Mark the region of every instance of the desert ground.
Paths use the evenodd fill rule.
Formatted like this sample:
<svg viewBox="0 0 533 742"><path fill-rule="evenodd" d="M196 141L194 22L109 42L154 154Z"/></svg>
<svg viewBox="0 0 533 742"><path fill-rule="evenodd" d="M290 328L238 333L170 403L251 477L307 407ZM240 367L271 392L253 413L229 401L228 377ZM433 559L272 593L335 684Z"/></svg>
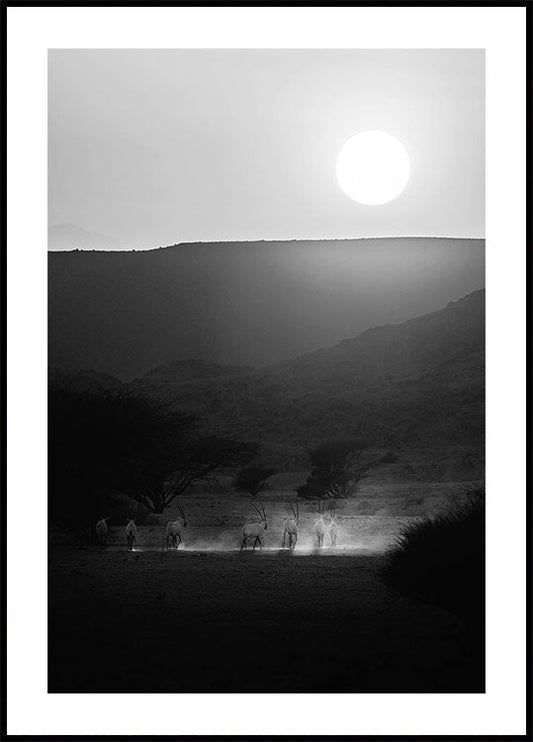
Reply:
<svg viewBox="0 0 533 742"><path fill-rule="evenodd" d="M126 551L122 524L112 526L107 550L69 544L56 533L50 545L49 602L49 691L56 692L479 692L483 688L482 669L470 653L468 632L456 616L438 607L422 603L391 590L382 579L388 551L403 523L421 515L391 515L391 498L399 505L415 497L410 491L381 493L389 503L387 513L359 514L364 498L339 506L336 517L340 530L338 548L314 549L312 537L313 503L302 503L300 537L294 554L281 549L281 525L288 503L271 493L262 499L270 519L263 550L239 552L240 526L254 514L246 497L234 496L221 505L220 495L201 494L184 501L189 524L179 551L164 550L164 524L169 516L157 516L141 527L134 552ZM424 503L444 503L461 489L436 484Z"/></svg>

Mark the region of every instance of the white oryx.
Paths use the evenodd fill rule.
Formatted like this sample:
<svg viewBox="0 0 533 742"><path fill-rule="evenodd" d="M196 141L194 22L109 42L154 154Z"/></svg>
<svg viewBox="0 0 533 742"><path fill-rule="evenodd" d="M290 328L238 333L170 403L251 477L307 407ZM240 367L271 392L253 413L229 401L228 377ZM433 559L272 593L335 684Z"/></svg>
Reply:
<svg viewBox="0 0 533 742"><path fill-rule="evenodd" d="M288 544L289 550L294 550L297 540L298 528L300 520L299 519L299 506L297 502L295 507L290 503L291 515L286 518L283 523L284 530L283 539L283 548L285 548L286 537L288 537Z"/></svg>
<svg viewBox="0 0 533 742"><path fill-rule="evenodd" d="M108 527L106 522L110 517L101 517L96 524L95 531L96 529L97 542L101 548L105 549L107 540Z"/></svg>
<svg viewBox="0 0 533 742"><path fill-rule="evenodd" d="M334 520L334 512L332 508L330 508L330 513L329 532L330 542L332 547L336 547L339 528Z"/></svg>
<svg viewBox="0 0 533 742"><path fill-rule="evenodd" d="M127 540L127 545L129 550L133 550L133 546L137 536L137 528L134 520L130 519L127 523L125 528L125 532Z"/></svg>
<svg viewBox="0 0 533 742"><path fill-rule="evenodd" d="M260 505L261 509L260 509L252 502L252 506L256 511L262 520L259 522L248 523L243 526L242 533L241 550L247 548L247 543L249 539L253 539L253 551L258 543L262 549L262 538L267 528L267 516L263 505Z"/></svg>
<svg viewBox="0 0 533 742"><path fill-rule="evenodd" d="M182 527L187 529L187 524L185 514L183 508L178 504L178 508L180 515L180 519L168 522L166 528L166 544L167 548L171 548L178 549L182 539L181 531Z"/></svg>
<svg viewBox="0 0 533 742"><path fill-rule="evenodd" d="M317 541L318 548L322 548L326 531L326 525L324 521L325 501L318 501L318 516L315 521L314 527L314 531Z"/></svg>

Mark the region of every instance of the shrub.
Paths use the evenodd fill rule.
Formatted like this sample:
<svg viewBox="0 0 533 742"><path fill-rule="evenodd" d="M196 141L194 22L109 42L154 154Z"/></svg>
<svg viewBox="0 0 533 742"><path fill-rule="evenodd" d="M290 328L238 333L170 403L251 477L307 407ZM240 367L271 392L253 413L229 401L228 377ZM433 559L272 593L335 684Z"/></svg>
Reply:
<svg viewBox="0 0 533 742"><path fill-rule="evenodd" d="M360 481L367 473L371 466L371 461L365 453L365 446L356 440L334 440L322 444L311 450L308 454L312 469L305 483L297 489L298 496L309 499L340 498L346 497L354 494Z"/></svg>
<svg viewBox="0 0 533 742"><path fill-rule="evenodd" d="M485 689L485 511L484 494L481 490L465 504L454 507L447 513L432 518L426 517L404 528L398 539L396 547L390 551L388 563L384 575L386 582L408 596L437 605L455 614L465 627L459 639L462 645L464 661L459 670L461 683L465 690L479 692Z"/></svg>
<svg viewBox="0 0 533 742"><path fill-rule="evenodd" d="M403 528L395 546L390 550L388 562L384 575L387 582L401 592L443 607L453 612L470 628L478 628L484 621L485 573L485 508L483 491L478 491L467 502L452 508L449 512L433 517L425 517Z"/></svg>

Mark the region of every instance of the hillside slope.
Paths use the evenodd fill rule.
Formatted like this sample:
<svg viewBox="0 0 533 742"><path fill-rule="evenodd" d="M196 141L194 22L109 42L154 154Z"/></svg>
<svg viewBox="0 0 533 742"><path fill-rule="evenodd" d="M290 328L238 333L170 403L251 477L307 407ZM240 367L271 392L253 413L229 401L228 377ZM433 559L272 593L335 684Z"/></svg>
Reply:
<svg viewBox="0 0 533 742"><path fill-rule="evenodd" d="M162 364L198 359L229 366L264 366L282 362L388 322L398 322L437 309L448 301L484 285L484 240L396 238L359 240L183 244L157 250L122 252L75 251L49 253L49 365L63 369L90 368L128 381Z"/></svg>
<svg viewBox="0 0 533 742"><path fill-rule="evenodd" d="M377 449L408 451L417 459L417 472L434 471L434 480L458 476L475 479L483 477L484 421L484 343L485 291L477 291L441 310L395 325L378 327L333 346L255 372L248 369L218 369L216 375L185 380L181 363L153 371L128 385L135 392L151 395L199 415L205 429L260 441L266 456L287 467L305 461L306 448L328 439L355 436Z"/></svg>

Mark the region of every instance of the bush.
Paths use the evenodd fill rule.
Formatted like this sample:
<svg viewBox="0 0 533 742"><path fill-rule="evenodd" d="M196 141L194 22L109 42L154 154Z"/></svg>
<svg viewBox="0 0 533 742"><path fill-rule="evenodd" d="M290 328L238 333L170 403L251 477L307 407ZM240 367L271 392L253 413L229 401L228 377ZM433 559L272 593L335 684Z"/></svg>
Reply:
<svg viewBox="0 0 533 742"><path fill-rule="evenodd" d="M365 446L358 441L349 439L326 442L312 449L308 454L312 469L305 483L298 487L297 492L298 496L309 499L340 498L347 497L355 493L359 483L371 467L371 461L365 454Z"/></svg>
<svg viewBox="0 0 533 742"><path fill-rule="evenodd" d="M481 490L465 504L455 507L446 514L431 518L427 517L403 529L396 546L389 554L389 561L384 574L386 582L408 596L437 605L455 614L462 623L464 630L459 638L462 646L464 661L458 671L462 687L468 692L482 692L485 688L485 511L484 494Z"/></svg>
<svg viewBox="0 0 533 742"><path fill-rule="evenodd" d="M484 622L485 582L485 512L484 493L480 491L471 496L470 500L453 508L448 512L431 518L426 517L403 528L395 546L391 549L384 577L389 584L405 594L440 606L455 613L468 628L479 631Z"/></svg>

